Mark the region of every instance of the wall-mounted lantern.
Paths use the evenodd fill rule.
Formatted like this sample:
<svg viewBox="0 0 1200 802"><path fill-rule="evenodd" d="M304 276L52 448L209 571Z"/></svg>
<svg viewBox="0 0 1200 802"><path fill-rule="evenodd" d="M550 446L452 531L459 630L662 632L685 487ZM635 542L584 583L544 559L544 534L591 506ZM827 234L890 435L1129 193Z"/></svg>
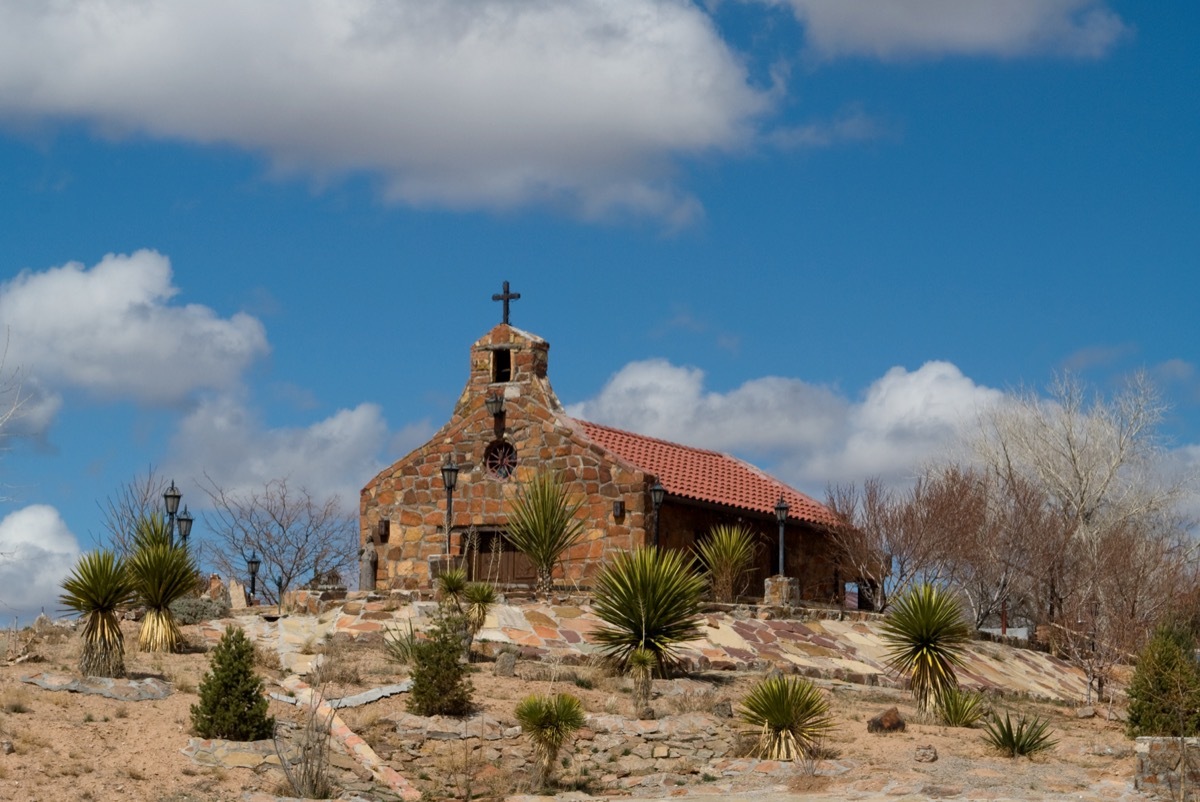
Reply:
<svg viewBox="0 0 1200 802"><path fill-rule="evenodd" d="M490 415L494 418L500 417L505 411L505 398L499 393L494 393L487 396L485 403L487 409Z"/></svg>

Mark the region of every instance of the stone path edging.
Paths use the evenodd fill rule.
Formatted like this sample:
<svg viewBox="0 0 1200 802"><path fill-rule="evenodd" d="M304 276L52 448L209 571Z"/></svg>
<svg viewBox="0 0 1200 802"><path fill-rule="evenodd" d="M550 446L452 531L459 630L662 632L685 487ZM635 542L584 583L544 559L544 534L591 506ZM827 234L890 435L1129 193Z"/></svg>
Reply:
<svg viewBox="0 0 1200 802"><path fill-rule="evenodd" d="M86 694L94 694L121 701L133 702L164 699L172 693L171 686L165 681L152 677L141 679L116 679L96 677L88 677L80 678L69 675L49 672L41 672L37 674L19 677L21 682L33 684L50 691L65 691Z"/></svg>

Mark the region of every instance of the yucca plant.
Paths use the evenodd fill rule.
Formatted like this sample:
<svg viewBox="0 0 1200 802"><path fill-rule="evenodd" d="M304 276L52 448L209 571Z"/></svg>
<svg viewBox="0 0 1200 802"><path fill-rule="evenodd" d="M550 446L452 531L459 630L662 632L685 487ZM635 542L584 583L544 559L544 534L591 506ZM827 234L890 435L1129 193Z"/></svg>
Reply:
<svg viewBox="0 0 1200 802"><path fill-rule="evenodd" d="M755 756L766 759L791 761L812 754L818 743L834 725L827 702L816 687L806 680L796 677L776 676L759 681L741 702L739 717L754 728L752 734L759 736L754 751Z"/></svg>
<svg viewBox="0 0 1200 802"><path fill-rule="evenodd" d="M982 695L976 692L967 691L954 687L945 689L937 698L936 704L938 717L946 726L968 728L975 726L989 710Z"/></svg>
<svg viewBox="0 0 1200 802"><path fill-rule="evenodd" d="M467 585L461 596L464 613L467 619L472 638L482 629L489 611L495 604L498 598L494 586L487 582L472 582Z"/></svg>
<svg viewBox="0 0 1200 802"><path fill-rule="evenodd" d="M722 524L711 529L708 536L696 544L696 550L706 570L714 601L724 603L733 602L741 589L743 580L750 568L754 557L754 536L745 526Z"/></svg>
<svg viewBox="0 0 1200 802"><path fill-rule="evenodd" d="M654 653L659 673L664 674L676 665L678 644L700 637L700 599L705 582L694 570L694 560L680 551L661 551L650 546L630 552L618 552L598 573L593 590L595 614L606 624L593 633L603 653L613 660L620 669L625 669L634 650L641 648Z"/></svg>
<svg viewBox="0 0 1200 802"><path fill-rule="evenodd" d="M912 589L894 602L882 628L882 639L888 647L887 658L890 669L909 676L911 689L920 709L928 712L936 698L948 689L958 687L955 668L963 665L962 653L972 633L955 598L929 584L922 584Z"/></svg>
<svg viewBox="0 0 1200 802"><path fill-rule="evenodd" d="M512 503L512 508L509 515L507 537L515 547L529 558L538 574L537 590L545 598L552 591L552 574L555 565L565 552L579 541L584 529L584 523L575 517L583 502L569 500L566 488L559 475L542 470L520 488Z"/></svg>
<svg viewBox="0 0 1200 802"><path fill-rule="evenodd" d="M540 788L550 784L559 752L566 743L584 723L584 715L581 701L573 695L560 693L550 697L534 694L522 700L515 709L515 716L521 728L531 739L535 755L538 759L536 783Z"/></svg>
<svg viewBox="0 0 1200 802"><path fill-rule="evenodd" d="M649 705L651 695L653 675L658 667L658 659L656 654L648 649L638 647L631 652L627 661L627 669L633 684L633 694L635 708L638 714L645 710Z"/></svg>
<svg viewBox="0 0 1200 802"><path fill-rule="evenodd" d="M169 605L185 597L194 589L196 580L196 564L184 547L172 545L168 542L153 541L146 544L139 544L128 564L128 571L139 601L147 607L139 631L139 649L152 652L170 652L178 649L183 639L179 624Z"/></svg>
<svg viewBox="0 0 1200 802"><path fill-rule="evenodd" d="M989 743L1010 757L1027 756L1051 749L1057 744L1057 740L1052 738L1048 722L1035 716L1031 719L1022 715L1014 725L1007 710L1002 721L998 715L991 721L985 723L986 732L985 737Z"/></svg>
<svg viewBox="0 0 1200 802"><path fill-rule="evenodd" d="M442 571L437 578L437 586L442 599L457 605L468 584L466 569L461 567L454 567Z"/></svg>
<svg viewBox="0 0 1200 802"><path fill-rule="evenodd" d="M408 620L406 628L386 629L383 636L384 649L390 659L402 665L407 665L413 662L419 642L411 620Z"/></svg>
<svg viewBox="0 0 1200 802"><path fill-rule="evenodd" d="M120 627L119 615L121 608L131 603L135 596L133 584L122 560L110 551L102 550L83 554L62 586L64 593L58 598L64 606L84 615L83 648L79 665L80 672L85 676L120 677L125 676L123 636Z"/></svg>
<svg viewBox="0 0 1200 802"><path fill-rule="evenodd" d="M173 533L166 517L157 513L153 513L138 518L132 534L133 552L158 545L175 546Z"/></svg>

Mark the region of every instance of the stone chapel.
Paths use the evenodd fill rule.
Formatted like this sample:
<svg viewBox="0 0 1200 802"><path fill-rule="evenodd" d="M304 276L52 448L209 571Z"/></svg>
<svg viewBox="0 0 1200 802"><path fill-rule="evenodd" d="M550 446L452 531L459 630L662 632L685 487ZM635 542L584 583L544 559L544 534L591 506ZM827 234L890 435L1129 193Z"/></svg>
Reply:
<svg viewBox="0 0 1200 802"><path fill-rule="evenodd" d="M779 527L775 510L781 499L786 503L784 574L798 580L800 598L828 602L840 597L846 577L840 575L828 530L837 520L826 507L744 461L722 453L666 441L570 417L551 388L548 373L549 343L508 323L508 293L506 281L504 320L471 346L468 380L448 422L426 443L374 476L361 491L360 543L375 566L368 563L363 581L379 588L426 588L444 565L465 563L470 577L489 578L501 585L533 585L534 568L505 538L506 516L521 483L542 469L560 474L573 501L583 501L577 514L585 523L581 541L565 554L555 574L555 583L586 588L608 554L653 543L656 522L652 488L661 487L657 526L660 548L688 549L717 523L741 523L755 531L759 542L757 563L748 586L748 596L761 596L765 578L777 572ZM447 464L457 468L453 491L448 494L442 471Z"/></svg>

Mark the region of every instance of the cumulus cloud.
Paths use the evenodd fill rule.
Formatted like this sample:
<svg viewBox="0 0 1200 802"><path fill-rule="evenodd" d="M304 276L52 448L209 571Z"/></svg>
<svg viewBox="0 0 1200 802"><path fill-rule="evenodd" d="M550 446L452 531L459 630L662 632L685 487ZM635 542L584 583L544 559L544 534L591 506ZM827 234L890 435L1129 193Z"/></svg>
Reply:
<svg viewBox="0 0 1200 802"><path fill-rule="evenodd" d="M168 258L153 251L144 250L128 255L109 255L90 268L75 262L39 272L27 270L0 286L0 318L10 330L8 364L18 365L32 381L34 408L29 410L38 425L45 426L58 405L57 389L79 388L100 396L152 403L176 403L202 388L225 388L236 384L245 366L268 351L264 328L256 318L239 313L225 320L204 305L173 305L169 302L177 294Z"/></svg>
<svg viewBox="0 0 1200 802"><path fill-rule="evenodd" d="M905 481L922 461L943 453L983 407L1002 401L1003 393L976 384L951 363L932 361L911 372L898 366L871 384L861 399L850 399L832 389L792 378L770 377L751 380L726 393L705 390L703 371L673 365L663 359L629 363L610 379L595 398L568 407L571 415L666 439L767 460L780 477L816 493L829 482L859 482L874 474L893 481Z"/></svg>
<svg viewBox="0 0 1200 802"><path fill-rule="evenodd" d="M570 3L500 0L428 0L400 3L389 0L333 0L181 3L164 0L68 0L51 4L0 2L0 114L16 118L82 120L113 136L144 134L195 143L225 143L262 152L282 171L300 171L317 176L362 171L384 176L386 195L411 204L506 207L532 201L567 199L586 215L626 209L680 220L696 213L696 203L671 185L671 163L676 156L739 148L752 136L756 118L770 107L770 94L749 85L747 71L700 6L685 0L582 0Z"/></svg>
<svg viewBox="0 0 1200 802"><path fill-rule="evenodd" d="M1130 32L1128 26L1101 0L890 0L881 3L864 0L766 0L774 5L788 5L805 27L806 45L819 57L865 56L883 59L949 55L1013 57L1036 53L1049 53L1086 58L1101 57Z"/></svg>
<svg viewBox="0 0 1200 802"><path fill-rule="evenodd" d="M305 427L265 428L254 412L230 394L207 399L183 419L173 439L171 453L187 455L185 461L167 466L166 473L194 477L198 482L204 473L221 488L232 493L260 489L268 481L287 477L294 486L303 486L319 496L338 494L345 510L356 510L360 490L367 479L383 467L385 457L393 460L401 448L414 446L430 433L425 426L404 430L399 437L390 434L379 405L367 403L345 409Z"/></svg>
<svg viewBox="0 0 1200 802"><path fill-rule="evenodd" d="M55 508L45 505L32 505L10 513L0 520L0 607L26 621L37 615L43 608L53 617L60 611L57 598L62 580L67 576L80 554L79 543Z"/></svg>

